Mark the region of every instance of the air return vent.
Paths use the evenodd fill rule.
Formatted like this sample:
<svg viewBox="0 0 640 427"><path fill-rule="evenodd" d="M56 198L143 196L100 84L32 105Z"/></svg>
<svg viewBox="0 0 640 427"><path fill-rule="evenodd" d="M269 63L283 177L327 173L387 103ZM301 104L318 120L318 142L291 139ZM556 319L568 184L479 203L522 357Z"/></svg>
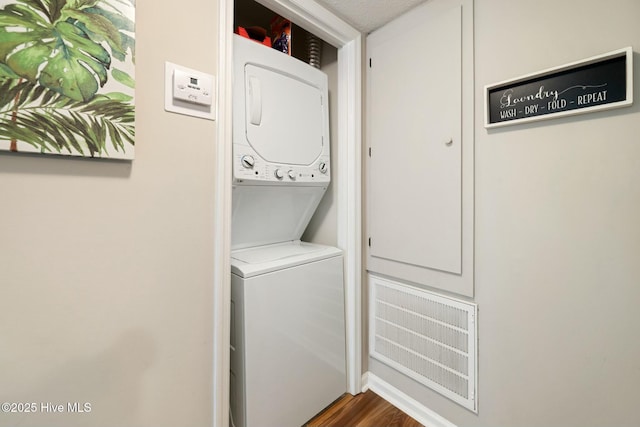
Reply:
<svg viewBox="0 0 640 427"><path fill-rule="evenodd" d="M413 287L372 276L370 276L370 355L472 411L477 412L477 382L476 378L477 364L476 338L477 334L477 305L449 298Z"/></svg>

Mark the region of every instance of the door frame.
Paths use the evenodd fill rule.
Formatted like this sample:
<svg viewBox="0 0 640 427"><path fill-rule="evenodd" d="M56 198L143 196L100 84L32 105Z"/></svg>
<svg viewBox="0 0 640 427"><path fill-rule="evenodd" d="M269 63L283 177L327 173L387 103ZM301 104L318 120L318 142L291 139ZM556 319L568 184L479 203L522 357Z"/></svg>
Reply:
<svg viewBox="0 0 640 427"><path fill-rule="evenodd" d="M347 368L347 392L357 395L362 389L362 101L362 34L313 0L255 0L270 9L316 35L338 49L338 132L337 205L338 245L344 254ZM218 0L218 69L216 149L214 210L213 345L213 425L217 427L227 427L229 423L229 396L230 364L229 346L230 332L230 248L232 169L232 44L234 0Z"/></svg>

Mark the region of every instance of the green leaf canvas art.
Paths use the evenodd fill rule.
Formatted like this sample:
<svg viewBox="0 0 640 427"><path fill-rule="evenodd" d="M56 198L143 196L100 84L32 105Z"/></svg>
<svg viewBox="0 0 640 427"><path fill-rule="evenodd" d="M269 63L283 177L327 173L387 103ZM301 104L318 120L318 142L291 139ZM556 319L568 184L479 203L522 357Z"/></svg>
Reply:
<svg viewBox="0 0 640 427"><path fill-rule="evenodd" d="M0 0L0 151L53 154L120 159L133 159L135 132L135 0Z"/></svg>

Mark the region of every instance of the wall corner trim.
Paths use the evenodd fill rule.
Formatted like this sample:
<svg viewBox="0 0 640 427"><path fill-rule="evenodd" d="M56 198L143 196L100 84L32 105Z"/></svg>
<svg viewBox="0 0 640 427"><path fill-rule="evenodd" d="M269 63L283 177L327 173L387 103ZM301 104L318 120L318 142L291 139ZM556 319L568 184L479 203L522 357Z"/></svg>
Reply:
<svg viewBox="0 0 640 427"><path fill-rule="evenodd" d="M216 135L215 183L214 190L215 205L213 221L214 229L213 239L214 249L213 265L214 269L213 286L213 370L212 386L213 390L212 415L213 427L225 427L229 425L230 361L230 353L229 348L231 323L231 270L230 263L231 231L232 145L232 78L233 74L232 45L234 0L218 0L218 63L216 117L217 122Z"/></svg>
<svg viewBox="0 0 640 427"><path fill-rule="evenodd" d="M407 414L426 427L457 427L457 426L396 388L370 372L366 372L363 376L363 392L369 389L383 398Z"/></svg>
<svg viewBox="0 0 640 427"><path fill-rule="evenodd" d="M363 374L362 375L361 381L362 389L362 393L365 393L370 388L369 385L369 371L368 371Z"/></svg>

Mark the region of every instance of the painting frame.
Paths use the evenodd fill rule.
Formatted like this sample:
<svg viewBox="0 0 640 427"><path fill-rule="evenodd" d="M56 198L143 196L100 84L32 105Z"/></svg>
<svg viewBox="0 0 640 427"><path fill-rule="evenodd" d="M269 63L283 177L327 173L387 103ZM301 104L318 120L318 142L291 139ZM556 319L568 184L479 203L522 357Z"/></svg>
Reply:
<svg viewBox="0 0 640 427"><path fill-rule="evenodd" d="M134 160L135 155L135 0L0 0L0 151L16 153L35 153L103 159Z"/></svg>

